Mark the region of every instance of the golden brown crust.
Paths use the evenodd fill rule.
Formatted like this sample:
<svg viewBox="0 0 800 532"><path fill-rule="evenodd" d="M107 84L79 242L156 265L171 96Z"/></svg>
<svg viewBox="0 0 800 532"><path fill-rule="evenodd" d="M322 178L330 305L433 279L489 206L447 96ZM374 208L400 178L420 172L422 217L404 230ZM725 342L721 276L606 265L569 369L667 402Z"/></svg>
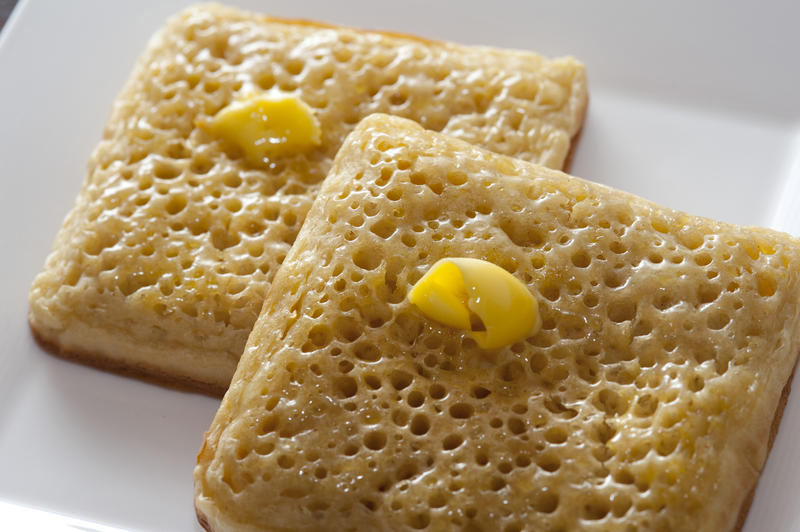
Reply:
<svg viewBox="0 0 800 532"><path fill-rule="evenodd" d="M197 518L198 522L206 531L210 532L214 532L209 523L205 515L198 509L195 504L195 511Z"/></svg>
<svg viewBox="0 0 800 532"><path fill-rule="evenodd" d="M371 33L393 38L403 39L418 42L425 45L444 46L448 42L423 37L407 33L367 28L359 28L345 25L331 24L300 18L285 18L268 15L264 15L260 19L265 22L272 22L297 25L321 29L330 29L339 30L344 29L358 33Z"/></svg>
<svg viewBox="0 0 800 532"><path fill-rule="evenodd" d="M585 119L588 112L590 101L590 97L587 95L586 105L584 107L580 116L580 127L570 139L570 147L564 162L562 171L566 173L570 173L576 149L582 137L585 125Z"/></svg>
<svg viewBox="0 0 800 532"><path fill-rule="evenodd" d="M167 373L156 368L134 364L119 362L104 355L86 351L65 349L57 343L49 340L35 328L33 324L29 323L30 329L37 344L50 354L63 359L81 363L88 366L127 377L133 377L146 382L180 391L201 393L220 399L228 388Z"/></svg>
<svg viewBox="0 0 800 532"><path fill-rule="evenodd" d="M777 435L788 399L790 395L792 384L797 368L797 361L789 379L784 387L771 425L768 444L768 456L771 451L774 441ZM742 504L738 516L733 532L742 532L758 486L758 480Z"/></svg>

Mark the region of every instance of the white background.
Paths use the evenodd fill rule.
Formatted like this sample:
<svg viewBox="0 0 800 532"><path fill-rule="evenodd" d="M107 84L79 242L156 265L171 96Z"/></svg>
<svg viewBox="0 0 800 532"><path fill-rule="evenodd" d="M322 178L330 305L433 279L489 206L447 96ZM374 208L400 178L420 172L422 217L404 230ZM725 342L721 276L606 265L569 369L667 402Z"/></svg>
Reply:
<svg viewBox="0 0 800 532"><path fill-rule="evenodd" d="M192 505L191 472L203 433L216 410L217 400L110 375L49 356L33 343L26 324L27 291L79 189L89 153L98 140L113 99L150 36L168 16L189 3L180 0L139 2L22 0L0 37L0 500L108 525L139 530L197 531ZM588 66L592 102L572 169L573 174L624 189L673 207L732 222L765 225L800 234L800 29L800 2L591 1L579 2L530 2L405 0L401 1L255 0L235 3L269 14L339 23L363 28L394 30L444 40L535 50L550 56L573 54ZM800 393L792 395L747 523L746 531L800 529L800 452L794 443L800 431ZM0 504L0 529L7 529L12 512Z"/></svg>

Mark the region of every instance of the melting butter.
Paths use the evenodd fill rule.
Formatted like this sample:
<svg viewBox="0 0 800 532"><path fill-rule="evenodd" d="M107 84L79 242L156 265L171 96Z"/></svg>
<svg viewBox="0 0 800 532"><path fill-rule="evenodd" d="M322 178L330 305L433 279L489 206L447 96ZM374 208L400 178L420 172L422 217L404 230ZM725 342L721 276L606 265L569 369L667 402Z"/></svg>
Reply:
<svg viewBox="0 0 800 532"><path fill-rule="evenodd" d="M541 326L538 303L524 284L505 270L490 262L468 258L447 258L438 261L430 269L412 288L408 295L409 301L416 306L429 318L446 325L464 330L484 349L494 349L513 343L537 332Z"/></svg>
<svg viewBox="0 0 800 532"><path fill-rule="evenodd" d="M209 120L198 122L199 126L211 134L239 147L252 165L262 165L272 157L295 154L310 150L321 143L321 128L312 108L296 96L277 96L270 94L258 94L235 101L219 111L216 115Z"/></svg>

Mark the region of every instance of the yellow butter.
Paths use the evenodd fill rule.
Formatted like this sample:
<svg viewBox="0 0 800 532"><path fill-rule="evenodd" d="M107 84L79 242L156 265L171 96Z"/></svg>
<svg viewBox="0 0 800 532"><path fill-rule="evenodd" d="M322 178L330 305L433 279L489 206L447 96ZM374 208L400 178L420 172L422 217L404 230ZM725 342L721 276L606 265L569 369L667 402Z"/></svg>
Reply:
<svg viewBox="0 0 800 532"><path fill-rule="evenodd" d="M221 110L210 120L198 123L204 130L242 149L248 161L254 165L262 165L273 157L307 151L321 143L321 128L312 108L297 97L260 94L235 101Z"/></svg>
<svg viewBox="0 0 800 532"><path fill-rule="evenodd" d="M542 324L536 300L524 284L505 270L496 265L486 261L468 258L448 258L437 261L430 269L412 288L408 294L409 301L420 309L427 317L446 325L465 330L483 349L496 349L537 333ZM471 314L480 319L480 323L473 319Z"/></svg>

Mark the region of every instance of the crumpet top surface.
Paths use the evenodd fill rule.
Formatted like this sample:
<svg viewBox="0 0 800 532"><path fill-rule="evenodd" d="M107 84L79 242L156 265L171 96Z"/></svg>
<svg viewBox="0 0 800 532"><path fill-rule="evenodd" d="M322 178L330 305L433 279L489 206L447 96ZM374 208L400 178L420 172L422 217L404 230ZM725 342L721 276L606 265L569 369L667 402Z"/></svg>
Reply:
<svg viewBox="0 0 800 532"><path fill-rule="evenodd" d="M392 117L377 114L365 120L345 142L294 246L277 274L230 388L206 437L195 471L196 507L212 530L576 530L725 530L731 528L766 459L771 423L798 353L800 333L800 245L794 238L769 230L729 225L667 209L622 192L492 153ZM437 260L447 257L470 257L492 261L525 283L540 304L542 330L505 348L484 352L465 332L430 321L406 300L407 291Z"/></svg>
<svg viewBox="0 0 800 532"><path fill-rule="evenodd" d="M55 243L55 250L31 289L32 323L38 333L64 350L108 355L222 387L226 386L261 306L268 282L286 255L342 141L360 119L376 111L397 114L501 153L560 168L568 155L571 138L580 130L587 99L584 66L572 59L546 60L537 54L449 44L300 22L280 21L214 5L192 8L175 17L155 36L114 105L103 138L91 158L87 180ZM300 152L277 156L261 165L251 165L241 151L197 127L239 97L267 92L278 96L293 95L309 106L322 128L319 145Z"/></svg>

